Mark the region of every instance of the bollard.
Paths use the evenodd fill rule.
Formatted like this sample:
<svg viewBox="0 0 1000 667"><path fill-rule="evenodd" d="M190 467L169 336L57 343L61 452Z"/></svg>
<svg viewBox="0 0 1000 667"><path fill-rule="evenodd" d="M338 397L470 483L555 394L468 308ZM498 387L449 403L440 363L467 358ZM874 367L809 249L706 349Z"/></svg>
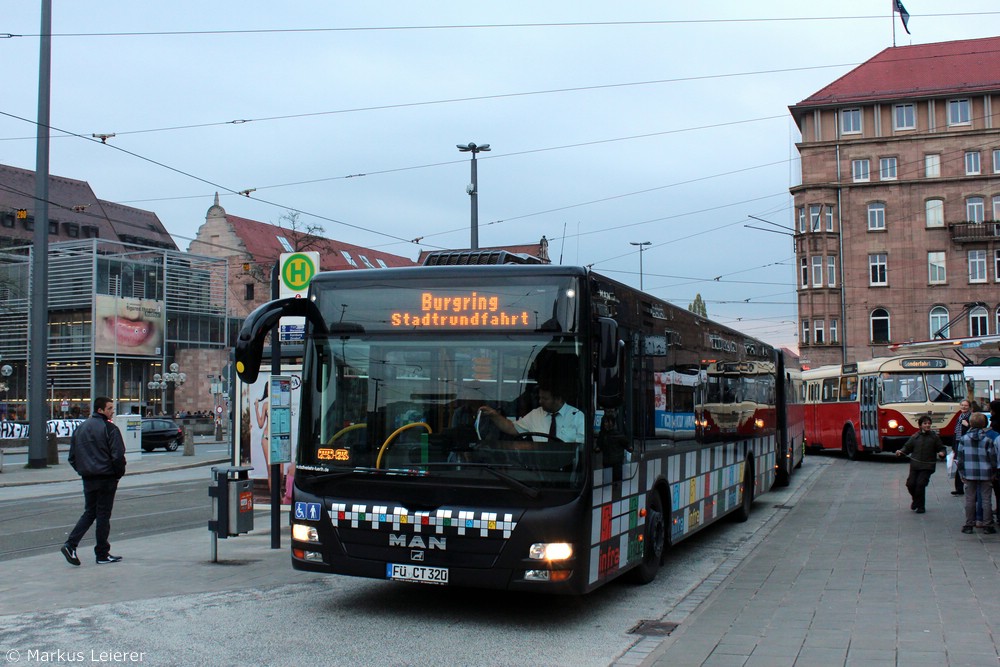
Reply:
<svg viewBox="0 0 1000 667"><path fill-rule="evenodd" d="M183 456L194 456L194 439L192 430L189 426L184 426L184 443Z"/></svg>
<svg viewBox="0 0 1000 667"><path fill-rule="evenodd" d="M59 463L57 437L55 433L47 433L47 465L56 465Z"/></svg>

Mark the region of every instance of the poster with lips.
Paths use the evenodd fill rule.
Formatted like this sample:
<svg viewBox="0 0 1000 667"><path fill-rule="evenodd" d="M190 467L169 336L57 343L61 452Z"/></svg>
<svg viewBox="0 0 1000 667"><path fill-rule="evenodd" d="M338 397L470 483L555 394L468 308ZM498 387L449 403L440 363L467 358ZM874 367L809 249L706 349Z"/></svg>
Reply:
<svg viewBox="0 0 1000 667"><path fill-rule="evenodd" d="M161 356L163 336L164 302L155 300L134 298L123 298L107 295L96 295L94 319L95 343L95 352L101 354L135 355L146 356Z"/></svg>

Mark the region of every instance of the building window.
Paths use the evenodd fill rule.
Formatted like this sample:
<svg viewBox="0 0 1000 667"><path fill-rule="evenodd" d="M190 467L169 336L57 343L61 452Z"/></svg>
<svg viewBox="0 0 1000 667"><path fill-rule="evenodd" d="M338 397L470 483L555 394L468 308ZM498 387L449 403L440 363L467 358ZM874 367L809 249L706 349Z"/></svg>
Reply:
<svg viewBox="0 0 1000 667"><path fill-rule="evenodd" d="M995 276L995 281L1000 282L1000 249L994 251L995 259L994 258L995 270L994 272Z"/></svg>
<svg viewBox="0 0 1000 667"><path fill-rule="evenodd" d="M245 284L245 294L244 299L247 301L253 301L255 297L254 294L254 283Z"/></svg>
<svg viewBox="0 0 1000 667"><path fill-rule="evenodd" d="M1000 221L1000 195L994 195L992 202L992 221Z"/></svg>
<svg viewBox="0 0 1000 667"><path fill-rule="evenodd" d="M826 231L832 232L834 228L833 207L827 204L824 208L825 213L826 227Z"/></svg>
<svg viewBox="0 0 1000 667"><path fill-rule="evenodd" d="M964 98L962 99L954 99L948 101L948 126L967 125L971 124L970 99Z"/></svg>
<svg viewBox="0 0 1000 667"><path fill-rule="evenodd" d="M827 283L829 287L836 287L836 257L832 255L828 255L826 258L827 272Z"/></svg>
<svg viewBox="0 0 1000 667"><path fill-rule="evenodd" d="M930 310L930 319L929 323L930 329L929 334L929 338L933 339L939 334L945 338L949 338L950 334L948 324L950 318L947 308L940 306L936 306Z"/></svg>
<svg viewBox="0 0 1000 667"><path fill-rule="evenodd" d="M985 336L989 335L988 328L988 313L985 307L979 306L971 310L969 316L969 331L971 337Z"/></svg>
<svg viewBox="0 0 1000 667"><path fill-rule="evenodd" d="M357 263L348 251L344 250L340 250L342 255L349 265L355 268L359 268Z"/></svg>
<svg viewBox="0 0 1000 667"><path fill-rule="evenodd" d="M868 231L885 231L885 204L882 202L873 202L868 205Z"/></svg>
<svg viewBox="0 0 1000 667"><path fill-rule="evenodd" d="M942 199L928 199L925 203L925 224L927 228L938 227L944 227L944 204Z"/></svg>
<svg viewBox="0 0 1000 667"><path fill-rule="evenodd" d="M870 321L870 331L872 343L888 343L890 340L890 319L888 311L883 308L877 308L871 312Z"/></svg>
<svg viewBox="0 0 1000 667"><path fill-rule="evenodd" d="M870 181L870 161L867 159L852 160L852 176L854 182L866 182Z"/></svg>
<svg viewBox="0 0 1000 667"><path fill-rule="evenodd" d="M965 152L965 171L966 175L979 175L981 172L980 153L976 151Z"/></svg>
<svg viewBox="0 0 1000 667"><path fill-rule="evenodd" d="M831 319L829 328L830 340L831 343L838 343L838 321L835 319Z"/></svg>
<svg viewBox="0 0 1000 667"><path fill-rule="evenodd" d="M809 271L808 258L804 256L800 260L801 274L801 284L803 288L807 288L809 285Z"/></svg>
<svg viewBox="0 0 1000 667"><path fill-rule="evenodd" d="M279 242L285 251L290 253L295 251L291 243L284 237L280 236L276 236L276 238Z"/></svg>
<svg viewBox="0 0 1000 667"><path fill-rule="evenodd" d="M802 338L801 343L807 345L808 345L810 340L809 320L802 320Z"/></svg>
<svg viewBox="0 0 1000 667"><path fill-rule="evenodd" d="M799 232L802 233L806 232L806 228L805 207L798 207Z"/></svg>
<svg viewBox="0 0 1000 667"><path fill-rule="evenodd" d="M812 267L812 287L822 287L823 283L823 256L819 255L811 257Z"/></svg>
<svg viewBox="0 0 1000 667"><path fill-rule="evenodd" d="M987 281L987 273L986 250L970 250L968 254L969 283L983 283Z"/></svg>
<svg viewBox="0 0 1000 667"><path fill-rule="evenodd" d="M841 111L841 126L842 134L856 134L861 133L862 129L861 125L862 117L860 108L852 108L850 109L845 109Z"/></svg>
<svg viewBox="0 0 1000 667"><path fill-rule="evenodd" d="M916 125L915 120L915 108L913 104L897 104L894 108L894 129L901 130L915 129Z"/></svg>
<svg viewBox="0 0 1000 667"><path fill-rule="evenodd" d="M925 156L925 178L935 178L940 177L940 155L936 154L929 154Z"/></svg>
<svg viewBox="0 0 1000 667"><path fill-rule="evenodd" d="M870 272L870 286L883 286L887 285L887 254L872 254L868 255Z"/></svg>
<svg viewBox="0 0 1000 667"><path fill-rule="evenodd" d="M880 180L897 180L897 157L880 158Z"/></svg>
<svg viewBox="0 0 1000 667"><path fill-rule="evenodd" d="M375 258L376 263L382 268L389 268L384 261L380 258Z"/></svg>
<svg viewBox="0 0 1000 667"><path fill-rule="evenodd" d="M814 342L817 344L823 344L825 337L825 320L814 320L813 324Z"/></svg>
<svg viewBox="0 0 1000 667"><path fill-rule="evenodd" d="M980 223L984 222L985 216L985 205L983 197L975 196L966 199L966 217L968 222L975 223Z"/></svg>
<svg viewBox="0 0 1000 667"><path fill-rule="evenodd" d="M821 217L822 205L811 205L809 208L809 213L811 229L814 232L819 232L821 229Z"/></svg>
<svg viewBox="0 0 1000 667"><path fill-rule="evenodd" d="M1000 173L1000 149L994 149L992 152L992 164L994 173Z"/></svg>
<svg viewBox="0 0 1000 667"><path fill-rule="evenodd" d="M1000 332L1000 307L998 307L995 313L995 330L999 332Z"/></svg>
<svg viewBox="0 0 1000 667"><path fill-rule="evenodd" d="M928 258L929 284L946 284L946 252L928 252Z"/></svg>
<svg viewBox="0 0 1000 667"><path fill-rule="evenodd" d="M364 264L369 268L375 268L366 256L364 255L359 254L359 257Z"/></svg>

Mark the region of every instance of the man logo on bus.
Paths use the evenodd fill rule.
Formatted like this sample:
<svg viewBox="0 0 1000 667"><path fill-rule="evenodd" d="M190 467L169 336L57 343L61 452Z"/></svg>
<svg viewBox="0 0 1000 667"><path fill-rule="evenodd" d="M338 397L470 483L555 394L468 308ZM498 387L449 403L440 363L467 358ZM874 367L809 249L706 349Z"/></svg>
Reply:
<svg viewBox="0 0 1000 667"><path fill-rule="evenodd" d="M428 537L427 543L422 536L418 535L409 536L405 535L398 535L389 533L389 546L400 547L406 547L413 549L446 550L446 538Z"/></svg>

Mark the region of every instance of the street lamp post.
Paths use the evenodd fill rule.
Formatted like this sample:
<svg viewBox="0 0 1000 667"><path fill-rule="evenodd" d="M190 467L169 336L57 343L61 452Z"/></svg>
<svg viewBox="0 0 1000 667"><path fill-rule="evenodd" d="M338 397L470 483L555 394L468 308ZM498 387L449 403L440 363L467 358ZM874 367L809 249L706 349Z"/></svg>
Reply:
<svg viewBox="0 0 1000 667"><path fill-rule="evenodd" d="M186 373L180 372L178 363L172 363L169 368L169 372L162 375L158 373L154 374L153 380L146 385L152 391L161 391L160 413L167 414L165 410L167 388L170 384L174 384L175 388L183 385L186 381Z"/></svg>
<svg viewBox="0 0 1000 667"><path fill-rule="evenodd" d="M644 290L643 283L643 264L642 255L645 247L651 245L651 241L646 241L642 242L630 242L630 245L639 247L639 270L640 282L640 291Z"/></svg>
<svg viewBox="0 0 1000 667"><path fill-rule="evenodd" d="M467 192L470 196L471 204L471 250L479 250L478 237L478 198L477 165L476 154L479 152L488 152L491 150L489 144L478 145L471 142L466 145L456 145L460 152L471 152L472 156L471 165L471 182L467 187Z"/></svg>

